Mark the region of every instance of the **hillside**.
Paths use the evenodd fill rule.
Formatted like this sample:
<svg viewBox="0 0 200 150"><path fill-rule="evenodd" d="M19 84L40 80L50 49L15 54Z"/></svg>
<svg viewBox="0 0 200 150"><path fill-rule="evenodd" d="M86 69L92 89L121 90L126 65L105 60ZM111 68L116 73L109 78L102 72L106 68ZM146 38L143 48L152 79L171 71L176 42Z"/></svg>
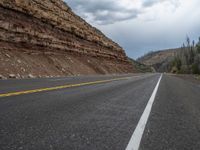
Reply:
<svg viewBox="0 0 200 150"><path fill-rule="evenodd" d="M130 58L129 59L131 62L135 67L137 71L142 73L155 72L154 68L150 66L144 64L134 60L135 59Z"/></svg>
<svg viewBox="0 0 200 150"><path fill-rule="evenodd" d="M151 52L137 59L137 61L141 63L146 65L151 66L158 72L166 72L164 71L168 70L169 64L173 58L173 57L175 54L179 49L179 48L175 49L170 49L157 51Z"/></svg>
<svg viewBox="0 0 200 150"><path fill-rule="evenodd" d="M137 71L128 59L123 49L119 45L108 38L100 31L90 25L78 16L74 14L70 8L62 0L8 0L1 0L0 5L0 74L6 77L12 74L22 78L30 75L39 77L48 76L64 76L68 75L91 74L125 73Z"/></svg>

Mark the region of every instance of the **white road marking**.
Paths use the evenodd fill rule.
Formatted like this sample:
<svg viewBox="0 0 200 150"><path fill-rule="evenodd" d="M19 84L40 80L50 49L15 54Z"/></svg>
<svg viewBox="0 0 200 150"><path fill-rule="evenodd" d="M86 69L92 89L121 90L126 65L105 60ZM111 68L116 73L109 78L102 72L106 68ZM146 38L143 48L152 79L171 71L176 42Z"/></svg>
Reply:
<svg viewBox="0 0 200 150"><path fill-rule="evenodd" d="M141 117L133 134L126 148L126 150L138 150L139 148L143 133L144 133L144 130L150 114L152 106L156 96L156 94L158 90L159 85L162 78L162 75L161 75L155 88L152 94L144 111Z"/></svg>

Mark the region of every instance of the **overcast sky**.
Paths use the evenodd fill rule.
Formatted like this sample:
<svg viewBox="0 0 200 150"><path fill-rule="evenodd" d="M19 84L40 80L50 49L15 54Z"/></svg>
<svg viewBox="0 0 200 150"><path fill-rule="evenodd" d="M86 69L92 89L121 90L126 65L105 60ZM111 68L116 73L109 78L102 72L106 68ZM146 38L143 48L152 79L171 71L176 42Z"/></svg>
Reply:
<svg viewBox="0 0 200 150"><path fill-rule="evenodd" d="M88 22L99 29L105 34L113 40L120 44L124 49L129 57L136 58L152 50L157 50L178 47L183 43L187 35L192 39L197 40L200 35L200 0L65 0L72 9L77 14L83 18Z"/></svg>

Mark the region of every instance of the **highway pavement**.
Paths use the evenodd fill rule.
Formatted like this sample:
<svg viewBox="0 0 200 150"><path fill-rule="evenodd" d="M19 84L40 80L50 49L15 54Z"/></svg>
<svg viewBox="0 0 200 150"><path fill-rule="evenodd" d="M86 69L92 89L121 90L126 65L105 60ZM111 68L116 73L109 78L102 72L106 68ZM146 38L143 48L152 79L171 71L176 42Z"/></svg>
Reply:
<svg viewBox="0 0 200 150"><path fill-rule="evenodd" d="M6 80L0 80L0 150L126 150L196 150L200 149L200 84L192 82L167 74L126 74L122 75L88 76L38 79Z"/></svg>

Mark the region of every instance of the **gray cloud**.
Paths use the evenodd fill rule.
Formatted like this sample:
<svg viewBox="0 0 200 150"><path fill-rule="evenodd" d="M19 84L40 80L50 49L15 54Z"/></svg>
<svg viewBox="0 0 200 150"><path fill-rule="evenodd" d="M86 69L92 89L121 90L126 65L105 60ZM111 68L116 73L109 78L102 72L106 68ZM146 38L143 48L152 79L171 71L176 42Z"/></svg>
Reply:
<svg viewBox="0 0 200 150"><path fill-rule="evenodd" d="M137 17L140 12L136 9L132 9L121 6L115 1L117 0L103 0L99 1L95 0L65 0L74 10L76 12L84 18L89 21L98 24L110 24L121 21L132 19Z"/></svg>
<svg viewBox="0 0 200 150"><path fill-rule="evenodd" d="M157 3L161 1L159 0L144 0L143 5L144 7L148 7L152 6Z"/></svg>
<svg viewBox="0 0 200 150"><path fill-rule="evenodd" d="M99 0L101 1L95 0L65 0L73 9L74 11L89 22L101 25L110 24L117 22L133 19L137 18L139 14L141 14L143 9L147 8L145 7L150 7L158 3L161 3L167 1L174 5L176 5L178 0L140 0L142 1L137 0L141 3L141 8L135 7L131 7L123 5L123 1L115 0ZM129 0L129 2L133 4L133 1Z"/></svg>
<svg viewBox="0 0 200 150"><path fill-rule="evenodd" d="M184 42L186 35L189 35L191 39L197 39L200 35L200 30L199 28L200 24L199 20L200 12L199 6L200 2L199 0L190 0L192 1L184 0L65 0L74 11L79 15L85 19L94 26L101 30L104 33L124 48L126 52L129 57L137 58L150 50L157 50L178 47Z"/></svg>
<svg viewBox="0 0 200 150"><path fill-rule="evenodd" d="M143 0L143 5L142 3L143 7L150 7L158 3L160 3L167 2L171 4L176 8L180 5L180 0Z"/></svg>

